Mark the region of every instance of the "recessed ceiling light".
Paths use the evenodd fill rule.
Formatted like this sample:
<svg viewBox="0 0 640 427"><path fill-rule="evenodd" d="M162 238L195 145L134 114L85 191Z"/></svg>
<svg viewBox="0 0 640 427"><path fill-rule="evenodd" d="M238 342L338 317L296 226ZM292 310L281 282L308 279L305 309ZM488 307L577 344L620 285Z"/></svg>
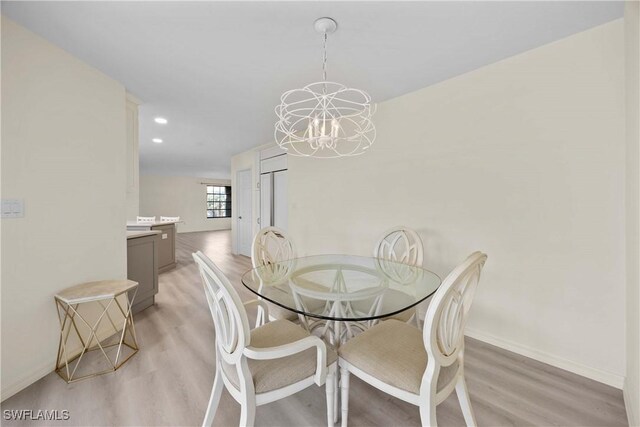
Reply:
<svg viewBox="0 0 640 427"><path fill-rule="evenodd" d="M151 140L155 143L162 143L163 141L162 139L158 138L154 138Z"/></svg>
<svg viewBox="0 0 640 427"><path fill-rule="evenodd" d="M167 119L162 117L157 117L153 120L157 123L160 124L167 124Z"/></svg>

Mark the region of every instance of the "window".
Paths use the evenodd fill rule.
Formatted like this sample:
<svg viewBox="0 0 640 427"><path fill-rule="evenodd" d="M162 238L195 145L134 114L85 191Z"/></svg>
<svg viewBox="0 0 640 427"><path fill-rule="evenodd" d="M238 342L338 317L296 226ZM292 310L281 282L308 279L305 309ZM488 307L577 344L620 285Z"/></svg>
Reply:
<svg viewBox="0 0 640 427"><path fill-rule="evenodd" d="M207 205L207 218L224 218L231 217L231 186L219 186L207 185L206 189L207 191L206 197Z"/></svg>

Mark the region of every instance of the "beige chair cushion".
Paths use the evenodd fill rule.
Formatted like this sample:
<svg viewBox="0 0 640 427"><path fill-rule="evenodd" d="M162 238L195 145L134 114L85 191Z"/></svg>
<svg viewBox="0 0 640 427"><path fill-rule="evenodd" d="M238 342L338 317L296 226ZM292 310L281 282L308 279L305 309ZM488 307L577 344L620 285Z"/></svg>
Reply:
<svg viewBox="0 0 640 427"><path fill-rule="evenodd" d="M395 320L389 320L380 323L353 338L339 348L339 356L359 369L385 383L395 387L419 395L422 378L427 366L427 354L423 342L422 331L406 323ZM453 380L457 371L458 365L457 360L453 365L441 369L436 388L440 390Z"/></svg>
<svg viewBox="0 0 640 427"><path fill-rule="evenodd" d="M393 311L399 307L409 305L416 300L405 293L395 290L388 289L385 293L382 305L382 313ZM382 318L383 320L396 319L403 322L408 322L416 312L415 306L391 316ZM370 298L363 301L356 301L351 304L356 311L363 313L370 313L374 300Z"/></svg>
<svg viewBox="0 0 640 427"><path fill-rule="evenodd" d="M269 313L269 317L276 320L283 319L293 321L298 319L298 314L290 310L284 308L278 305L268 302L267 301Z"/></svg>
<svg viewBox="0 0 640 427"><path fill-rule="evenodd" d="M426 308L430 303L432 296L423 301L417 305L409 309L395 315L381 319L384 320L395 319L404 322L409 322L414 314L420 319L420 315L426 313Z"/></svg>
<svg viewBox="0 0 640 427"><path fill-rule="evenodd" d="M417 308L413 307L409 309L401 312L392 316L385 318L381 319L384 320L391 320L391 319L400 321L405 323L410 321L412 317L416 312L416 309Z"/></svg>
<svg viewBox="0 0 640 427"><path fill-rule="evenodd" d="M249 368L252 374L256 393L262 393L278 389L300 381L314 375L316 370L317 351L315 347L296 354L278 359L266 360L256 360L248 359ZM263 348L279 346L302 339L310 335L306 330L286 320L275 320L251 331L251 340L250 344L252 347ZM235 366L223 363L221 364L228 378L236 388L240 388ZM337 361L337 353L327 345L327 366Z"/></svg>
<svg viewBox="0 0 640 427"><path fill-rule="evenodd" d="M273 303L267 302L269 309L269 317L272 319L286 319L292 321L298 320L298 314ZM313 312L321 312L325 305L325 301L313 300L304 298L307 308ZM291 294L279 294L277 297L279 302L289 307L296 307L295 300ZM281 292L283 291L278 291L274 289L274 292ZM313 282L304 281L311 284ZM321 288L327 290L324 286ZM317 288L319 285L316 285L316 290ZM273 295L274 299L275 295Z"/></svg>

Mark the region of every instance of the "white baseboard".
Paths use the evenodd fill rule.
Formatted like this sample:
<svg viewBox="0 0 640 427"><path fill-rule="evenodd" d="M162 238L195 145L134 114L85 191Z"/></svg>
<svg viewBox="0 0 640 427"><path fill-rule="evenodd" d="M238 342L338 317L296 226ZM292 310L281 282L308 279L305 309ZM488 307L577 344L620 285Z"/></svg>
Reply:
<svg viewBox="0 0 640 427"><path fill-rule="evenodd" d="M640 420L639 415L636 411L638 407L639 402L631 397L628 393L628 378L625 378L625 384L623 390L623 394L625 405L628 422L630 427L636 427L640 426Z"/></svg>
<svg viewBox="0 0 640 427"><path fill-rule="evenodd" d="M4 401L45 376L54 371L55 367L55 361L50 361L33 370L30 374L19 380L2 388L1 393L0 401Z"/></svg>
<svg viewBox="0 0 640 427"><path fill-rule="evenodd" d="M50 373L55 372L55 357L54 360L49 361L32 371L24 377L2 388L0 395L0 403L21 391ZM109 338L115 334L110 330L104 328L100 331L98 331L97 336L101 342ZM78 355L82 351L82 347L77 348L69 351L70 359ZM59 381L63 381L61 377Z"/></svg>
<svg viewBox="0 0 640 427"><path fill-rule="evenodd" d="M624 380L623 376L604 371L594 368L566 359L520 344L506 340L481 332L467 328L465 335L470 337L507 350L576 374L605 384L623 390Z"/></svg>

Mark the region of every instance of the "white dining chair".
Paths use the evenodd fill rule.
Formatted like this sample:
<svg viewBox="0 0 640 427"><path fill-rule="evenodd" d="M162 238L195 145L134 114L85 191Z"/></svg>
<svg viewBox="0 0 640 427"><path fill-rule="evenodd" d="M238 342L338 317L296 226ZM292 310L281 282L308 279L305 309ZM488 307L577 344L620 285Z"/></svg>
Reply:
<svg viewBox="0 0 640 427"><path fill-rule="evenodd" d="M374 249L374 257L414 266L422 266L424 253L423 243L418 233L408 227L400 226L396 226L384 232L377 242Z"/></svg>
<svg viewBox="0 0 640 427"><path fill-rule="evenodd" d="M455 390L457 394L467 426L476 425L464 376L464 331L470 307L487 256L480 252L475 252L449 274L435 294L427 312L424 331L397 320L390 320L377 324L340 347L339 353L342 405L342 427L347 426L348 412L349 375L353 374L367 383L395 397L418 406L423 426L437 426L436 406L443 401Z"/></svg>
<svg viewBox="0 0 640 427"><path fill-rule="evenodd" d="M161 216L160 218L160 222L179 222L180 220L180 216Z"/></svg>
<svg viewBox="0 0 640 427"><path fill-rule="evenodd" d="M137 223L155 223L156 221L156 216L150 217L137 216Z"/></svg>
<svg viewBox="0 0 640 427"><path fill-rule="evenodd" d="M423 243L417 232L405 226L397 226L385 231L378 240L374 248L374 257L381 259L418 267L422 267L423 263L424 251ZM411 323L414 322L416 326L420 326L419 316L415 306L389 318Z"/></svg>
<svg viewBox="0 0 640 427"><path fill-rule="evenodd" d="M263 267L261 274L269 274L268 280L272 281L276 281L285 277L290 271L291 265L282 262L292 259L296 257L295 247L293 242L285 231L276 227L265 227L256 234L252 243L251 254L252 265L254 268ZM269 320L285 319L290 320L294 320L298 317L296 313L274 304L268 304L270 308L269 311ZM265 313L259 306L256 321L256 326L263 324L265 320ZM291 297L290 307L294 306L294 302Z"/></svg>
<svg viewBox="0 0 640 427"><path fill-rule="evenodd" d="M320 386L326 383L327 413L327 424L333 426L337 417L335 410L337 356L334 350L328 348L320 338L311 335L301 327L283 319L268 323L250 331L245 306L258 304L268 313L268 307L261 300L254 300L244 304L230 282L211 260L200 251L192 255L199 268L206 296L214 322L216 337L216 359L215 378L203 425L210 427L216 412L223 386L241 406L240 426L250 426L254 424L256 407L284 398L315 384Z"/></svg>

